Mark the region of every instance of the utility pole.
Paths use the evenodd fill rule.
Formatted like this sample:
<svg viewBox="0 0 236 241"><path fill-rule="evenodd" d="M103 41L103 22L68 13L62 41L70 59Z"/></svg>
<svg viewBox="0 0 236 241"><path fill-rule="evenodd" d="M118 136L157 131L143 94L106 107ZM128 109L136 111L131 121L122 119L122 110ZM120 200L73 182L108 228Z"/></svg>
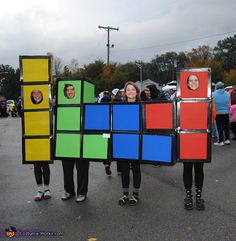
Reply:
<svg viewBox="0 0 236 241"><path fill-rule="evenodd" d="M136 66L140 69L140 76L141 88L140 86L142 92L143 89L143 85L142 74L142 63L140 60L139 62L135 61Z"/></svg>
<svg viewBox="0 0 236 241"><path fill-rule="evenodd" d="M107 32L108 33L107 38L107 45L106 43L107 49L107 65L109 65L110 47L111 48L115 47L114 46L114 44L110 45L110 32L111 30L115 30L118 31L119 29L120 28L115 28L108 26L107 27L101 26L99 24L98 28L101 29L105 29Z"/></svg>

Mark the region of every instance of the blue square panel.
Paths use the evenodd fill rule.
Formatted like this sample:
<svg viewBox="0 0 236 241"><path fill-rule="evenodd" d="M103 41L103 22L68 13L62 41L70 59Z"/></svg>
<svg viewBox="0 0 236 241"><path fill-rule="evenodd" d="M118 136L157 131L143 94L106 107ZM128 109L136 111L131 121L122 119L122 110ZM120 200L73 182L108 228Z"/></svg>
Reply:
<svg viewBox="0 0 236 241"><path fill-rule="evenodd" d="M140 105L138 104L114 104L113 107L113 117L112 115L113 121L113 131L139 131L140 129Z"/></svg>
<svg viewBox="0 0 236 241"><path fill-rule="evenodd" d="M84 108L84 130L92 130L97 131L101 130L110 131L110 105L108 104L98 104L86 105L85 103Z"/></svg>
<svg viewBox="0 0 236 241"><path fill-rule="evenodd" d="M154 135L143 135L142 148L142 160L145 161L149 161L170 163L173 161L171 160L172 154L172 136Z"/></svg>
<svg viewBox="0 0 236 241"><path fill-rule="evenodd" d="M113 152L113 158L118 159L137 160L139 160L139 134L113 134L113 140L112 144Z"/></svg>

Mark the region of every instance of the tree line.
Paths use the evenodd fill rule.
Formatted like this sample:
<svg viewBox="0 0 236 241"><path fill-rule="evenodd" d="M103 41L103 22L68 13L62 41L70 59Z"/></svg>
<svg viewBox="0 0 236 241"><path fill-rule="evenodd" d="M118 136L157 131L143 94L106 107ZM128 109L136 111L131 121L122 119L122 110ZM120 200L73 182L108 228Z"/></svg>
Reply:
<svg viewBox="0 0 236 241"><path fill-rule="evenodd" d="M155 56L150 62L139 62L142 67L142 80L148 79L148 78L160 84L165 84L176 78L176 72L178 69L189 68L201 68L208 67L212 69L212 82L223 81L227 85L232 85L236 84L236 35L218 41L217 46L213 48L205 45L194 48L189 52L167 52L161 55L157 54ZM112 61L108 67L103 60L99 59L93 61L93 62L80 67L78 61L74 59L71 60L70 64L64 66L62 59L50 53L46 53L53 56L54 84L55 86L57 77L74 77L79 78L84 77L93 81L96 87L96 94L104 90L110 90L114 88L122 88L127 81L135 81L140 80L140 72L135 62L128 62L123 64ZM20 94L20 73L19 69L15 69L8 65L0 65L0 96L4 96L8 99L16 99Z"/></svg>

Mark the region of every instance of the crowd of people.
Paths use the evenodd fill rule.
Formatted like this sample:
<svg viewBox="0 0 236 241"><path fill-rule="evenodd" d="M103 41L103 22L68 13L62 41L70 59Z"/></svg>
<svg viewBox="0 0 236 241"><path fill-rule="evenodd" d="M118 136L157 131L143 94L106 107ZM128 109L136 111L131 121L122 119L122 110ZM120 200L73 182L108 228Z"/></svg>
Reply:
<svg viewBox="0 0 236 241"><path fill-rule="evenodd" d="M10 100L10 102L5 98L0 96L0 117L9 117L11 114L11 117L15 117L20 116L21 118L21 102L20 97L18 102L17 102L13 100Z"/></svg>

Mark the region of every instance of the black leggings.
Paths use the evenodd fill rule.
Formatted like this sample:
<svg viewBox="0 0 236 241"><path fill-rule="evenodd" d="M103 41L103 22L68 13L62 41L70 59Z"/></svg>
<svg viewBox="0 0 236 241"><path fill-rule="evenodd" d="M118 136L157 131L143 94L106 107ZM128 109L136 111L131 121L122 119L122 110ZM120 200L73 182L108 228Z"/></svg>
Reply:
<svg viewBox="0 0 236 241"><path fill-rule="evenodd" d="M188 190L192 189L193 177L193 172L192 174L193 167L194 165L194 167L195 187L198 189L202 189L203 185L204 178L203 165L205 163L199 162L200 163L188 162L184 162L183 165L183 178L185 189Z"/></svg>
<svg viewBox="0 0 236 241"><path fill-rule="evenodd" d="M133 186L135 189L139 189L141 184L141 176L140 163L130 162L117 161L120 163L118 165L121 171L122 186L124 189L129 188L130 182L130 166L131 164L133 175Z"/></svg>
<svg viewBox="0 0 236 241"><path fill-rule="evenodd" d="M36 182L38 185L42 185L44 181L45 186L46 185L49 185L50 179L50 171L49 164L45 164L47 163L43 164L34 164L34 171Z"/></svg>

